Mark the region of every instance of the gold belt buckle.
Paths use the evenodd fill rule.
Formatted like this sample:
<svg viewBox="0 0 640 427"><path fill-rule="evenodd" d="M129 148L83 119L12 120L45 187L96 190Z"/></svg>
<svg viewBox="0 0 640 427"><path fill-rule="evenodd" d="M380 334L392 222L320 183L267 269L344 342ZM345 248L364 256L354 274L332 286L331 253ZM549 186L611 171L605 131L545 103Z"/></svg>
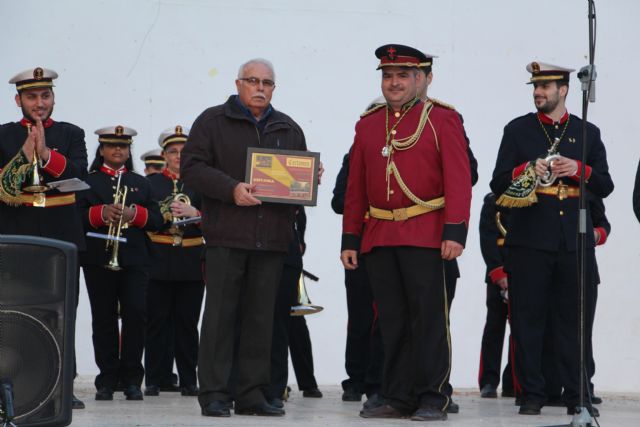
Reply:
<svg viewBox="0 0 640 427"><path fill-rule="evenodd" d="M183 239L181 235L173 235L173 246L181 246L182 244Z"/></svg>
<svg viewBox="0 0 640 427"><path fill-rule="evenodd" d="M557 196L558 194L558 199L562 201L563 200L567 198L568 189L568 185L562 184L558 184L558 191Z"/></svg>
<svg viewBox="0 0 640 427"><path fill-rule="evenodd" d="M401 208L397 209L392 209L393 219L395 221L400 221L407 220L408 218L407 209L405 208Z"/></svg>
<svg viewBox="0 0 640 427"><path fill-rule="evenodd" d="M32 206L35 207L45 207L46 205L46 198L44 194L42 193L33 193L33 201Z"/></svg>

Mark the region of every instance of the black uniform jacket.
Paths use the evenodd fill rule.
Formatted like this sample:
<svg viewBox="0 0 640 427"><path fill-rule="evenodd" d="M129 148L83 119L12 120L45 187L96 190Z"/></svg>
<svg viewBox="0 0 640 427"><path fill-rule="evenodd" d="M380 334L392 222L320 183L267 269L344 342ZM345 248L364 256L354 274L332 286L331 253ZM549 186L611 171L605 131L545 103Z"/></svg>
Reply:
<svg viewBox="0 0 640 427"><path fill-rule="evenodd" d="M284 259L284 264L290 267L298 269L302 269L303 265L302 260L303 252L306 248L305 237L307 217L303 206L299 206L296 214L292 239L287 254Z"/></svg>
<svg viewBox="0 0 640 427"><path fill-rule="evenodd" d="M203 253L204 244L186 247L163 243L151 242L152 265L150 276L152 280L171 281L198 281L202 279L201 257ZM165 173L159 173L148 176L147 178L151 184L153 197L157 201L161 202L172 196L174 188L173 181L167 170ZM189 224L181 228L183 242L189 242L202 241L202 234L199 224ZM177 191L188 196L192 206L200 210L200 196L178 179L177 184ZM169 230L171 223L171 219L163 218L164 222L159 232L153 234L171 237Z"/></svg>
<svg viewBox="0 0 640 427"><path fill-rule="evenodd" d="M0 234L33 235L61 240L76 244L81 251L85 248L85 241L80 219L75 204L71 204L44 208L28 206L9 206L0 201ZM71 178L86 179L87 159L86 145L84 139L84 131L73 124L48 120L45 129L45 136L46 144L52 151L51 158L46 168L39 169L45 183ZM19 122L12 122L0 126L0 168L2 168L19 153L27 137L27 128ZM50 190L45 193L47 197L61 195L58 190Z"/></svg>
<svg viewBox="0 0 640 427"><path fill-rule="evenodd" d="M122 237L126 238L128 242L119 244L119 265L123 267L135 267L148 268L150 264L149 248L150 244L146 231L156 231L161 227L162 221L157 200L153 199L150 183L146 178L134 172L128 171L122 175L121 187L127 186L128 190L125 202L126 206L135 206L136 214L133 221L122 232ZM81 192L78 203L85 231L108 234L108 225L102 221L102 209L104 205L112 204L118 177L106 172L104 167L100 170L89 173L87 180L92 189ZM81 265L107 265L112 252L105 251L105 239L87 237L87 251L81 254Z"/></svg>
<svg viewBox="0 0 640 427"><path fill-rule="evenodd" d="M493 193L490 193L485 196L481 212L479 226L480 242L481 252L487 268L485 278L486 284L494 284L501 278L507 276L503 269L506 253L506 249L504 245L504 237L500 231L496 216L499 212L499 222L506 230L508 226L508 216L511 209L501 208L495 204L496 199Z"/></svg>
<svg viewBox="0 0 640 427"><path fill-rule="evenodd" d="M543 125L551 140L562 135L565 125L569 119L566 131L559 145L559 153L563 156L580 161L582 146L582 122L580 118L566 114L561 122L552 125L546 116L540 114L542 126L536 113L529 113L510 122L505 128L490 186L496 196L501 195L509 186L513 178L523 170L527 162L546 157L550 144L542 128ZM578 215L579 202L577 197L571 197L561 200L556 196L538 194L538 202L528 207L511 209L509 233L506 238L506 246L521 246L550 251L564 249L575 252L577 245ZM613 191L614 185L609 174L605 148L600 136L600 130L593 124L587 122L587 129L586 186L589 196L605 198ZM594 241L590 209L587 209L587 247L594 248ZM578 177L564 177L555 183L574 187L578 186Z"/></svg>
<svg viewBox="0 0 640 427"><path fill-rule="evenodd" d="M508 250L504 245L504 237L498 226L498 220L505 231L509 230L509 215L512 210L495 205L496 198L492 192L485 196L481 214L479 227L481 252L487 268L485 278L486 284L494 284L501 278L507 276L503 269ZM594 228L599 235L596 245L604 245L611 231L611 226L605 214L605 207L601 198L591 197L588 201ZM597 262L595 268L595 283L600 283Z"/></svg>

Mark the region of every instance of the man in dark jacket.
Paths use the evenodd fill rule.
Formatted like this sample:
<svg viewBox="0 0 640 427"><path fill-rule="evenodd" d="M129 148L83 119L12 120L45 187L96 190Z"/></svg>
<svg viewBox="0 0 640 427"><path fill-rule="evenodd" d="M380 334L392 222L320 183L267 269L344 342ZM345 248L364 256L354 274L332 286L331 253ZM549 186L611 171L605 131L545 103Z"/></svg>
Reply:
<svg viewBox="0 0 640 427"><path fill-rule="evenodd" d="M202 195L203 231L207 246L205 278L207 291L201 331L199 358L200 405L204 416L230 416L229 405L231 395L227 385L233 359L237 367L237 379L235 387L235 414L284 415L284 410L268 404L261 390L269 384L270 351L274 305L284 257L292 237L295 208L289 204L262 203L251 193L256 187L244 182L247 150L250 146L268 149L307 150L303 131L290 117L274 109L270 103L275 86L275 76L271 62L257 58L241 66L236 83L238 94L230 97L224 104L207 109L196 119L182 154L181 163L182 178L187 185ZM235 325L240 328L237 352L234 356Z"/></svg>

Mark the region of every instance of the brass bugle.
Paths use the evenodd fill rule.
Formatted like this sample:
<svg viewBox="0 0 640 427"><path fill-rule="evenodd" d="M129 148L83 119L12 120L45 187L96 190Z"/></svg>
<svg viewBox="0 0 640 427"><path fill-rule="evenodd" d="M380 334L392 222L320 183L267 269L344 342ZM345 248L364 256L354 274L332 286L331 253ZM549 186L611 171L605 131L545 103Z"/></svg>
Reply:
<svg viewBox="0 0 640 427"><path fill-rule="evenodd" d="M107 240L106 245L107 251L111 246L111 256L109 261L105 268L114 271L118 271L122 269L119 265L118 260L119 246L120 242L117 238L112 240ZM128 189L126 185L122 191L120 188L122 173L119 173L118 182L116 187L116 191L114 195L114 205L120 205L124 208ZM116 227L113 223L110 223L108 234L109 237L121 237L122 229L126 228L126 224L123 224L123 217L122 213Z"/></svg>
<svg viewBox="0 0 640 427"><path fill-rule="evenodd" d="M305 274L304 269L300 276L298 282L298 304L291 307L290 312L290 316L301 316L318 313L323 310L323 306L313 305L310 300L306 288L304 280Z"/></svg>
<svg viewBox="0 0 640 427"><path fill-rule="evenodd" d="M34 147L32 165L28 178L27 185L23 187L24 191L32 193L39 193L47 191L48 187L45 185L43 183L38 170L39 166L39 159L35 145ZM27 132L29 136L31 133L31 128L32 126L29 122L27 125Z"/></svg>

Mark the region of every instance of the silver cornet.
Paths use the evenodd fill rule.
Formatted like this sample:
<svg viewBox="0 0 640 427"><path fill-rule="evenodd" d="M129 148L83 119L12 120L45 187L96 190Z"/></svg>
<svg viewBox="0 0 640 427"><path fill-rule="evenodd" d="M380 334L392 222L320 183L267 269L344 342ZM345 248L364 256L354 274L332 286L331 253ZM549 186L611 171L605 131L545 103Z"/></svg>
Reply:
<svg viewBox="0 0 640 427"><path fill-rule="evenodd" d="M556 181L557 177L555 174L551 172L552 167L555 160L557 160L561 157L558 152L557 148L560 142L560 138L555 138L554 142L548 151L545 160L547 163L547 170L543 176L538 179L538 185L542 187L548 187L552 185Z"/></svg>

